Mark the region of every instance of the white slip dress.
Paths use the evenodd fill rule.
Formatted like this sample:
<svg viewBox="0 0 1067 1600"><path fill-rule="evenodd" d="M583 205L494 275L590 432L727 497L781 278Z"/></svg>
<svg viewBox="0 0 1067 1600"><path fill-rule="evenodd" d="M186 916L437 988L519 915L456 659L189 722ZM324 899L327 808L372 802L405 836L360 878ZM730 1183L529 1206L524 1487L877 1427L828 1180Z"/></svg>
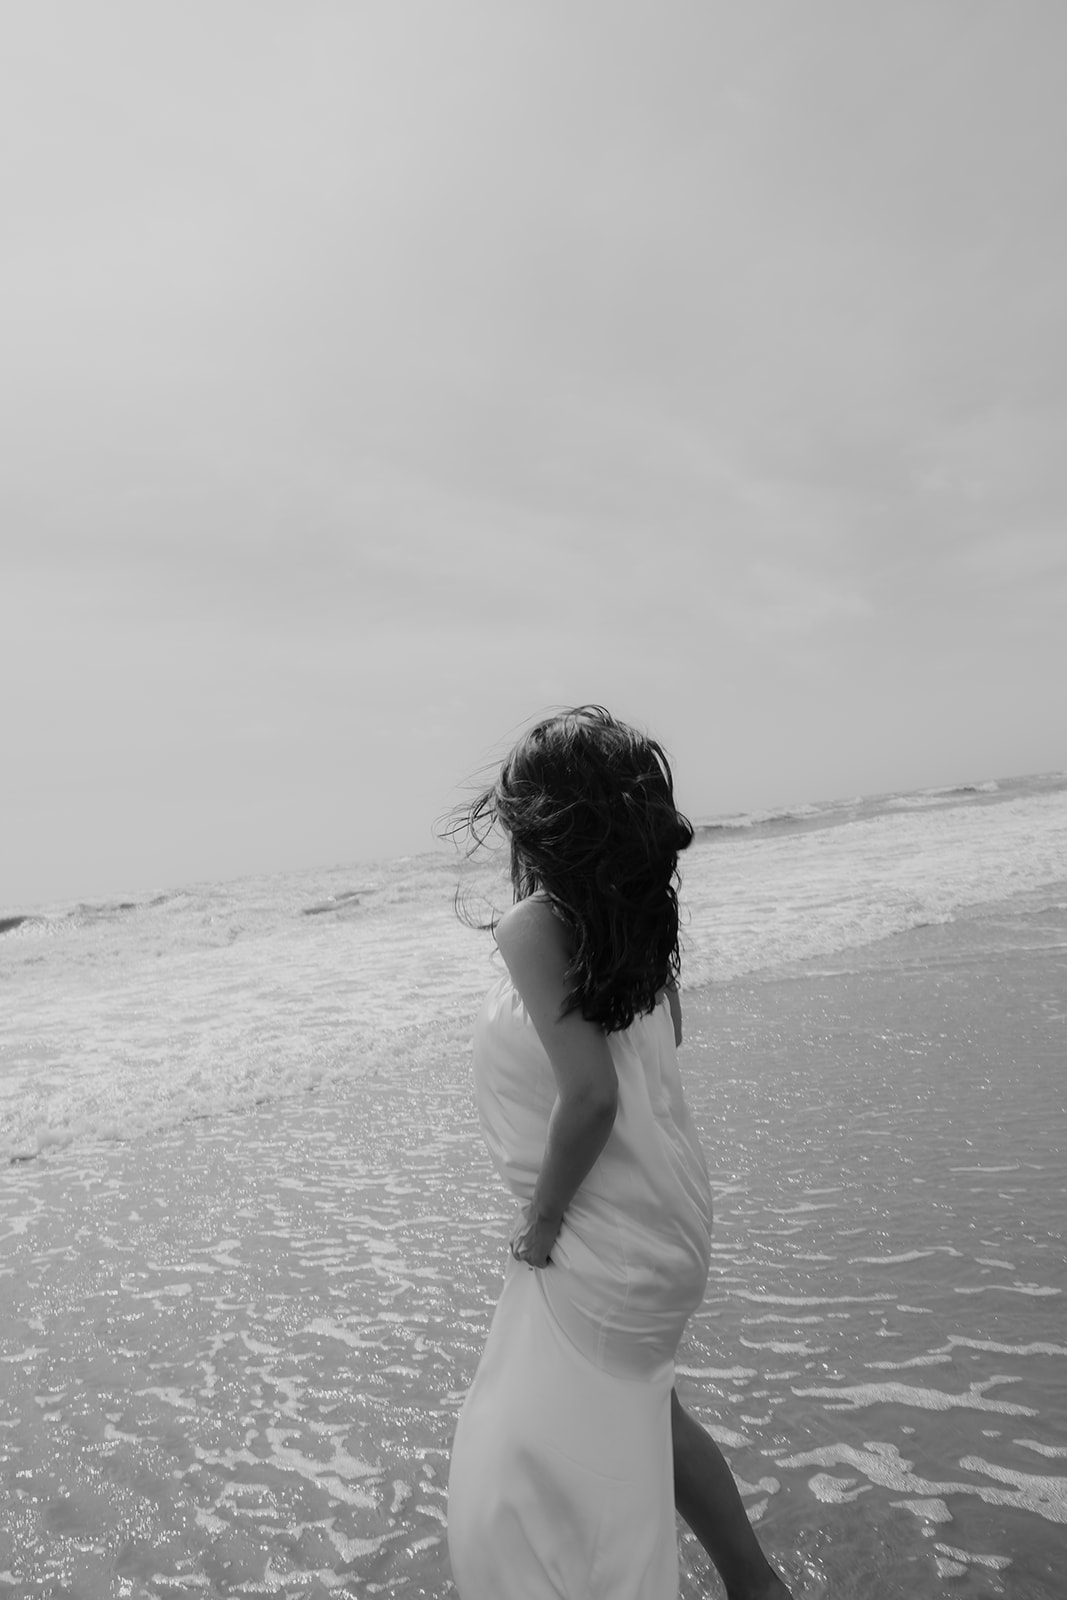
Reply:
<svg viewBox="0 0 1067 1600"><path fill-rule="evenodd" d="M608 1039L619 1082L618 1113L608 1143L567 1209L548 1267L538 1270L510 1258L483 1355L457 1422L449 1480L448 1544L460 1600L677 1600L678 1572L670 1414L675 1352L688 1318L704 1296L710 1256L711 1195L699 1140L682 1093L669 1005L663 998L654 1011ZM523 1003L505 971L487 995L474 1037L474 1077L480 1122L493 1162L523 1208L532 1197L556 1092L551 1066Z"/></svg>

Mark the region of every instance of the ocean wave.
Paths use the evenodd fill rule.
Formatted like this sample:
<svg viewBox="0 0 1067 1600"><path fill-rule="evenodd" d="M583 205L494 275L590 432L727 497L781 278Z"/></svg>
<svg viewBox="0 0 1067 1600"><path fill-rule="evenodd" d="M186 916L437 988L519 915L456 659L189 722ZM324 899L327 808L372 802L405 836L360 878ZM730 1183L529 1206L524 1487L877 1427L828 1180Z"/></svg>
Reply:
<svg viewBox="0 0 1067 1600"><path fill-rule="evenodd" d="M888 811L908 811L929 809L935 807L947 807L953 803L953 796L947 792L939 792L923 793L919 792L892 796L885 800L884 805Z"/></svg>
<svg viewBox="0 0 1067 1600"><path fill-rule="evenodd" d="M410 860L204 885L160 896L72 902L8 914L3 950L6 1013L0 1024L5 1050L0 1150L16 1159L64 1145L134 1137L188 1118L236 1110L375 1069L404 1072L408 1038L428 1037L443 1018L457 1026L457 1051L493 974L493 940L460 924L452 906L457 884L506 904L498 862L463 864L445 851ZM756 831L685 853L682 862L684 981L689 988L746 975L793 973L800 961L856 968L868 957L836 958L925 923L949 922L980 901L1002 908L1006 949L1019 942L1018 916L1067 900L1067 794L1059 791L978 807L858 819L843 827L761 835ZM1036 1292L1015 1284L1011 1299Z"/></svg>
<svg viewBox="0 0 1067 1600"><path fill-rule="evenodd" d="M825 814L825 809L808 802L800 805L732 814L723 817L694 823L697 833L713 834L717 832L745 831L775 823L786 823L796 821L806 821Z"/></svg>
<svg viewBox="0 0 1067 1600"><path fill-rule="evenodd" d="M933 787L921 790L891 795L884 798L883 805L888 810L919 810L935 806L948 806L981 796L998 794L1002 792L1000 783L994 780L988 780L980 783Z"/></svg>
<svg viewBox="0 0 1067 1600"><path fill-rule="evenodd" d="M125 899L116 901L92 902L79 902L73 914L81 915L87 917L104 917L117 915L137 909L139 902Z"/></svg>
<svg viewBox="0 0 1067 1600"><path fill-rule="evenodd" d="M846 827L818 828L778 835L749 830L687 853L681 861L685 982L694 986L802 962L821 961L834 970L855 965L841 956L893 935L948 924L972 907L1014 904L1023 912L1040 909L1018 900L1021 894L1062 901L1067 871L1067 795L1060 791L969 807L923 803L925 809L855 818ZM1014 939L1018 913L1006 911L1005 939Z"/></svg>
<svg viewBox="0 0 1067 1600"><path fill-rule="evenodd" d="M308 916L342 911L354 908L360 904L360 899L371 891L364 888L357 888L336 893L325 900L301 908L303 915Z"/></svg>
<svg viewBox="0 0 1067 1600"><path fill-rule="evenodd" d="M979 794L996 793L1000 791L1000 784L994 780L987 780L979 783L936 787L920 791L923 795L932 796L965 796Z"/></svg>
<svg viewBox="0 0 1067 1600"><path fill-rule="evenodd" d="M85 901L55 906L29 913L0 916L0 934L21 930L25 934L36 932L49 934L89 927L102 922L112 922L144 907L162 905L169 897L161 895L151 900L124 899L95 902Z"/></svg>
<svg viewBox="0 0 1067 1600"><path fill-rule="evenodd" d="M839 826L848 823L857 812L876 803L858 795L829 801L804 802L708 817L694 822L695 834L713 840L718 836L736 834L744 835L760 830L781 831L795 824L799 831L808 831L812 824Z"/></svg>
<svg viewBox="0 0 1067 1600"><path fill-rule="evenodd" d="M995 795L1010 795L1013 786L1028 780L989 780L979 782L929 787L923 789L791 804L702 818L694 823L697 834L713 839L717 836L746 833L762 829L775 830L794 824L801 828L814 823L841 826L857 819L857 813L868 818L881 814L957 805Z"/></svg>

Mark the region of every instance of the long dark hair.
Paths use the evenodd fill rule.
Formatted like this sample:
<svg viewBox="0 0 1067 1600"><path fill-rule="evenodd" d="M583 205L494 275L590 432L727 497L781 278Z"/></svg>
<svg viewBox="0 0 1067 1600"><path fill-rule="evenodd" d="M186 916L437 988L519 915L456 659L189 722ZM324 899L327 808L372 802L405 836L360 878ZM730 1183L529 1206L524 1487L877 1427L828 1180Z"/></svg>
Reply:
<svg viewBox="0 0 1067 1600"><path fill-rule="evenodd" d="M639 1015L654 1010L658 993L680 973L677 858L693 839L693 827L675 806L671 768L660 744L616 719L600 705L582 705L539 721L515 745L496 778L445 830L452 838L466 837L468 854L473 853L499 824L509 840L514 897L517 902L539 891L571 930L574 945L563 1015L576 1010L608 1031L624 1030Z"/></svg>

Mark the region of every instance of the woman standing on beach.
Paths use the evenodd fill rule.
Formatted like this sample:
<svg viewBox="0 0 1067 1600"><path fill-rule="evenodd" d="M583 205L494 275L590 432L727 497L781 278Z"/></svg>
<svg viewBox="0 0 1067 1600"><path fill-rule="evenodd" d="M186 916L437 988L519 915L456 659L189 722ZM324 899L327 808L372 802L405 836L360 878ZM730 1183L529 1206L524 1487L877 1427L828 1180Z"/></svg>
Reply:
<svg viewBox="0 0 1067 1600"><path fill-rule="evenodd" d="M710 1255L711 1194L699 1141L683 1097L675 1053L680 1037L677 856L692 841L692 828L674 805L671 769L659 745L594 706L583 706L536 724L506 759L495 784L473 803L460 825L476 847L497 823L509 839L515 903L494 928L505 966L483 1007L473 1040L479 1117L492 1159L523 1208L511 1236L505 1281L482 1358L457 1423L449 1486L449 1549L461 1600L670 1600L678 1594L676 1505L722 1573L729 1600L788 1600L788 1591L763 1557L724 1459L707 1433L681 1406L673 1389L675 1351L689 1316L704 1296Z"/></svg>

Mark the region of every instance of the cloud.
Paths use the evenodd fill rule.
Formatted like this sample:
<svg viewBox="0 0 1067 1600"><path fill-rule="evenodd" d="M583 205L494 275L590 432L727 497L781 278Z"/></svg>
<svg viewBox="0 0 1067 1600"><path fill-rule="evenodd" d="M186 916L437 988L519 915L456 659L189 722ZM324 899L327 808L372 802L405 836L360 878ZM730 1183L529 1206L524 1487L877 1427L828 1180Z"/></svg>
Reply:
<svg viewBox="0 0 1067 1600"><path fill-rule="evenodd" d="M137 819L111 824L116 758L136 733L143 824L212 786L235 818L254 812L267 773L288 794L309 776L283 842L266 824L213 844L206 808L201 837L221 871L230 848L302 859L316 748L327 749L330 779L359 791L363 837L405 847L387 786L356 775L375 762L410 800L403 825L488 741L546 703L598 696L663 733L698 786L697 810L954 779L963 770L1055 765L1049 685L1063 680L1064 369L1067 117L1059 80L1067 11L979 12L967 4L857 11L626 5L516 9L487 4L289 8L235 0L213 21L211 50L193 13L103 0L85 9L23 8L8 33L0 76L0 140L11 242L0 263L3 629L21 680L6 684L9 759L54 785L56 808L93 812L115 863Z"/></svg>

